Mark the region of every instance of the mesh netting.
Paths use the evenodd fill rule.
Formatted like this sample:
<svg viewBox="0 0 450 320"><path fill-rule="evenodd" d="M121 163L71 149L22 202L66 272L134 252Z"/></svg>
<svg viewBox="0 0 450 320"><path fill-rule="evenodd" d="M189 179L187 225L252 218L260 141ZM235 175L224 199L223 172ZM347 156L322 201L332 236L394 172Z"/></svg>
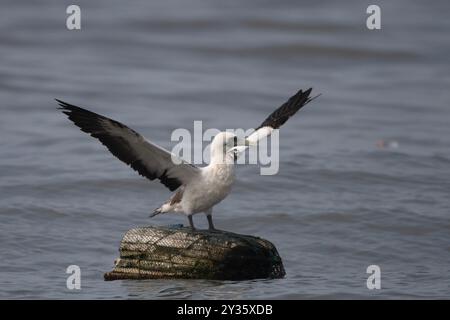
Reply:
<svg viewBox="0 0 450 320"><path fill-rule="evenodd" d="M192 231L187 228L149 227L130 229L122 239L120 246L120 258L116 260L116 264L113 271L105 274L105 280L126 279L159 278L190 278L239 280L261 278L276 278L283 277L285 273L280 256L272 243L261 238L222 231Z"/></svg>

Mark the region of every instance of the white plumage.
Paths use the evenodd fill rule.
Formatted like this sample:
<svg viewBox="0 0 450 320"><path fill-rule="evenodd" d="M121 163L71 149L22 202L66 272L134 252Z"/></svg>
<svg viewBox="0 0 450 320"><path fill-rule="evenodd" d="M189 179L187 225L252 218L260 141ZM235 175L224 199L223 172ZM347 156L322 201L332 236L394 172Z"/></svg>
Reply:
<svg viewBox="0 0 450 320"><path fill-rule="evenodd" d="M211 144L211 157L209 165L199 168L180 159L168 151L147 140L137 132L118 122L82 108L57 100L63 111L81 130L96 138L110 150L112 154L130 166L140 174L151 180L157 179L171 190L175 192L170 199L154 211L151 216L168 212L178 212L187 214L190 225L194 230L192 216L197 213L202 212L206 214L210 230L215 228L212 219L212 208L229 194L235 178L234 169L235 158L250 145L256 145L259 140L271 134L273 130L278 128L302 107L312 100L310 96L312 88L304 91L301 90L270 115L253 134L244 139L240 139L230 132L222 132L216 135Z"/></svg>

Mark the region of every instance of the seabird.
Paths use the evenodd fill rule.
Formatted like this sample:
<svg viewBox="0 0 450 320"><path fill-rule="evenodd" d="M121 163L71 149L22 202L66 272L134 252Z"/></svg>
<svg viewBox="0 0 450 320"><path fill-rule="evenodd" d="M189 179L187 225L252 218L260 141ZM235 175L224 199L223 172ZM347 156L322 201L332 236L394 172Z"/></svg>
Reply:
<svg viewBox="0 0 450 320"><path fill-rule="evenodd" d="M220 132L212 140L210 162L207 166L199 168L178 158L170 152L146 139L137 132L121 123L98 114L60 100L56 99L63 113L67 115L69 119L83 131L98 139L115 156L143 176L151 180L159 179L170 191L174 191L173 195L149 216L152 217L162 213L177 212L186 214L191 228L195 230L192 215L202 212L206 214L210 231L215 229L212 218L213 207L225 198L229 193L235 177L234 172L234 164L237 156L249 146L257 144L259 140L271 134L274 129L278 129L283 124L300 109L315 98L310 97L312 88L305 91L300 90L266 118L262 124L248 137L241 139L231 132Z"/></svg>

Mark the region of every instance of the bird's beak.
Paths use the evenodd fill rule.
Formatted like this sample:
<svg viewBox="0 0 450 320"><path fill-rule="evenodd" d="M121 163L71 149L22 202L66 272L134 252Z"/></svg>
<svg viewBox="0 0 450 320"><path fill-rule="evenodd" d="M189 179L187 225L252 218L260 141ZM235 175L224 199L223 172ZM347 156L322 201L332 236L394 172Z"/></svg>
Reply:
<svg viewBox="0 0 450 320"><path fill-rule="evenodd" d="M244 139L236 139L235 142L235 146L234 144L235 148L237 146L245 146L247 147L253 144L246 138L242 138Z"/></svg>
<svg viewBox="0 0 450 320"><path fill-rule="evenodd" d="M256 146L257 144L257 142L249 140L250 139L245 138L244 141L244 145L248 147L252 146Z"/></svg>
<svg viewBox="0 0 450 320"><path fill-rule="evenodd" d="M244 146L240 145L242 146L237 146L230 149L232 151L235 153L239 154L245 151L248 147L249 146Z"/></svg>
<svg viewBox="0 0 450 320"><path fill-rule="evenodd" d="M234 139L234 145L233 145L234 147L241 146L246 146L247 144L247 140L246 138L242 138L235 136Z"/></svg>
<svg viewBox="0 0 450 320"><path fill-rule="evenodd" d="M231 148L229 151L233 153L234 161L236 161L239 155L243 152L249 147L246 146L238 146Z"/></svg>

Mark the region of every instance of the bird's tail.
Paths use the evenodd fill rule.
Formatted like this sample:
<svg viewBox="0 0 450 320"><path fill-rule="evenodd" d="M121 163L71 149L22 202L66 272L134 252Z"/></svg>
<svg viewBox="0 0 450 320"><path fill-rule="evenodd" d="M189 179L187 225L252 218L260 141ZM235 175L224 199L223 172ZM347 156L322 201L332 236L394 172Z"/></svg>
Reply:
<svg viewBox="0 0 450 320"><path fill-rule="evenodd" d="M157 215L163 212L161 207L160 207L156 209L148 216L151 218L152 218Z"/></svg>
<svg viewBox="0 0 450 320"><path fill-rule="evenodd" d="M170 202L166 202L168 203L165 203L158 208L153 211L153 213L151 213L149 217L153 217L162 213L166 213L171 211L172 209Z"/></svg>

